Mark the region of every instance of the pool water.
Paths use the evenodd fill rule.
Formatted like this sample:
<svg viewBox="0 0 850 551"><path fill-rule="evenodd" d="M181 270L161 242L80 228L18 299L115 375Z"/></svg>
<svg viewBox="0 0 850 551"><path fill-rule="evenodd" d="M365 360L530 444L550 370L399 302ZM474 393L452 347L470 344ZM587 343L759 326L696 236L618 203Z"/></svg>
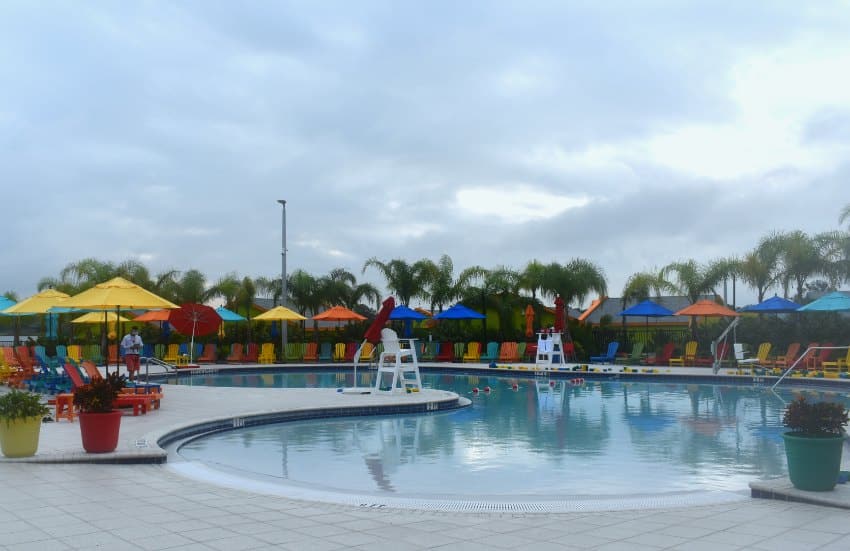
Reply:
<svg viewBox="0 0 850 551"><path fill-rule="evenodd" d="M579 495L600 496L704 490L744 491L751 480L786 475L781 421L785 403L796 396L787 388L776 394L767 389L741 386L591 381L578 385L560 379L426 374L422 374L425 386L453 391L472 400L472 407L445 413L398 416L343 418L268 425L213 434L187 443L179 449L180 456L231 473L334 491L425 496L496 495L558 496ZM194 377L192 383L222 386L333 387L351 385L351 373L248 374ZM848 400L834 393L806 390L811 399ZM362 373L358 385L368 385L373 373ZM491 392L472 392L490 386Z"/></svg>

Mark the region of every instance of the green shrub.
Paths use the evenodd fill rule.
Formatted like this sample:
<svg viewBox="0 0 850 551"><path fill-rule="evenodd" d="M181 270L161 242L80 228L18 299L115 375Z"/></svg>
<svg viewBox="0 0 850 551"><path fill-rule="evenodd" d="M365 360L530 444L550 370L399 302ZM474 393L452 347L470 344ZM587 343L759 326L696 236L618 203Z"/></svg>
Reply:
<svg viewBox="0 0 850 551"><path fill-rule="evenodd" d="M848 421L848 412L842 404L830 402L811 403L806 401L805 397L801 396L787 406L783 419L783 424L799 435L814 436L830 436L843 434L844 426Z"/></svg>
<svg viewBox="0 0 850 551"><path fill-rule="evenodd" d="M13 420L35 417L41 417L49 413L49 408L45 405L41 403L41 395L12 389L10 392L0 396L0 419L4 419L8 425Z"/></svg>

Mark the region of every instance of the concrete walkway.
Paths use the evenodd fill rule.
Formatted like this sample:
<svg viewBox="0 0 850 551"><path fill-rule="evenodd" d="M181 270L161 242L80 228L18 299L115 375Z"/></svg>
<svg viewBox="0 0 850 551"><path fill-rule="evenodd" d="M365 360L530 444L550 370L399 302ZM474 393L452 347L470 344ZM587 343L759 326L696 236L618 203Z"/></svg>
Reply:
<svg viewBox="0 0 850 551"><path fill-rule="evenodd" d="M542 551L553 549L647 550L652 549L712 550L739 549L787 550L803 549L850 550L850 523L844 510L809 504L755 499L709 506L585 513L447 513L315 503L221 487L181 477L165 465L44 464L1 460L0 469L0 550L127 549L225 550L256 549L328 550L341 549L383 550L430 549L458 550L511 549ZM120 454L160 454L155 442L166 432L209 419L223 419L300 408L339 407L339 403L365 404L441 399L451 395L342 395L326 389L245 389L166 386L162 409L141 417L123 416ZM81 454L78 423L45 423L38 458L79 461Z"/></svg>

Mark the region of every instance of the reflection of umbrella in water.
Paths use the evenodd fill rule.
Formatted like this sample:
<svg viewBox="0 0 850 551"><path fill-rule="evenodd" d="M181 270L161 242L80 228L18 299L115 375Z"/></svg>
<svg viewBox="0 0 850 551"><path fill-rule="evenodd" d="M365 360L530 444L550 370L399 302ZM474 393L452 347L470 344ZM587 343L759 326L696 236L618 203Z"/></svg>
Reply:
<svg viewBox="0 0 850 551"><path fill-rule="evenodd" d="M659 409L653 411L648 394L639 396L640 405L636 408L630 407L628 403L628 392L624 391L624 407L623 416L629 425L631 427L642 432L655 432L663 430L676 422L673 415Z"/></svg>
<svg viewBox="0 0 850 551"><path fill-rule="evenodd" d="M221 318L215 310L211 307L206 305L194 303L185 303L179 308L171 311L169 317L168 322L173 326L175 330L183 334L190 334L191 338L189 350L189 363L193 363L194 343L195 336L202 336L215 332L221 322Z"/></svg>
<svg viewBox="0 0 850 551"><path fill-rule="evenodd" d="M397 305L392 311L389 317L390 320L404 320L404 337L410 337L412 333L412 321L421 321L427 319L427 317L418 311L410 308L404 305Z"/></svg>
<svg viewBox="0 0 850 551"><path fill-rule="evenodd" d="M119 316L121 308L134 309L176 308L178 306L123 278L117 277L106 282L101 283L66 300L60 306L99 310L109 310L114 309Z"/></svg>

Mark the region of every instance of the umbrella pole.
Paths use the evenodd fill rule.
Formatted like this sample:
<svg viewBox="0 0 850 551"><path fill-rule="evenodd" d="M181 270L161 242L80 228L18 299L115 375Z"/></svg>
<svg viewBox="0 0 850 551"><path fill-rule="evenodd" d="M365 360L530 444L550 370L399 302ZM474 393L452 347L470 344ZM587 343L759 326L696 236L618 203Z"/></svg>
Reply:
<svg viewBox="0 0 850 551"><path fill-rule="evenodd" d="M193 325L191 338L190 343L189 357L190 356L189 364L193 363L194 338L195 334L196 321L197 321L193 315Z"/></svg>

